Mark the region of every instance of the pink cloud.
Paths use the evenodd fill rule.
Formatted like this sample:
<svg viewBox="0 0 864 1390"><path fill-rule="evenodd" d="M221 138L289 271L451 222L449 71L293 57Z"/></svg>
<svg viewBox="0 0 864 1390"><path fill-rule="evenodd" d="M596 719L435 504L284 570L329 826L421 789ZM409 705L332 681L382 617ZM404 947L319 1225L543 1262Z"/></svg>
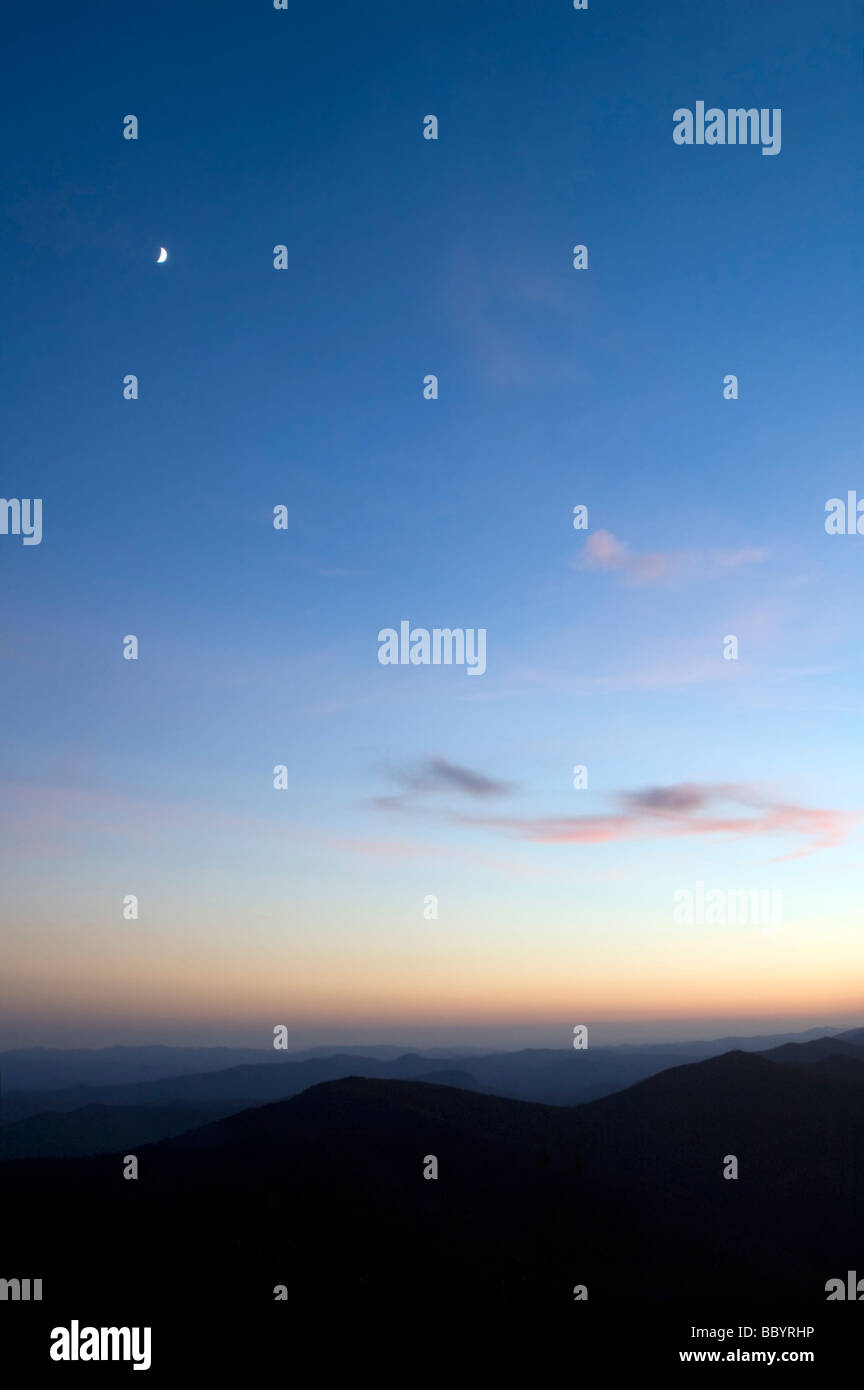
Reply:
<svg viewBox="0 0 864 1390"><path fill-rule="evenodd" d="M523 818L511 817L484 818L460 817L461 822L484 826L522 840L545 844L593 844L629 840L711 836L736 839L763 836L793 835L803 837L805 845L784 858L797 858L841 843L859 817L855 813L779 803L767 805L751 787L731 785L700 785L690 783L621 794L624 810L616 814L592 816ZM724 803L747 807L752 814L722 813Z"/></svg>
<svg viewBox="0 0 864 1390"><path fill-rule="evenodd" d="M582 568L606 570L624 568L629 561L629 550L626 544L618 540L612 533L605 530L600 530L589 535L584 548L582 559Z"/></svg>
<svg viewBox="0 0 864 1390"><path fill-rule="evenodd" d="M574 564L581 570L621 573L629 582L639 584L652 583L664 578L698 578L713 577L734 571L744 565L758 563L766 558L767 550L752 547L729 551L717 550L702 552L649 552L642 554L634 554L627 543L620 540L611 532L601 529L588 535L582 553Z"/></svg>

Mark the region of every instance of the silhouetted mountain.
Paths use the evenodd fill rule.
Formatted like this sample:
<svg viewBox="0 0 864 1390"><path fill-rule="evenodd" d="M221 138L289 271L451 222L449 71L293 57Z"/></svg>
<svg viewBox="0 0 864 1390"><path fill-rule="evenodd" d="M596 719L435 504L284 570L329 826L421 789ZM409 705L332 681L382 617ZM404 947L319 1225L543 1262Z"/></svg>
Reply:
<svg viewBox="0 0 864 1390"><path fill-rule="evenodd" d="M803 1065L834 1056L847 1056L853 1058L864 1059L864 1041L857 1044L850 1040L850 1035L823 1037L804 1043L791 1043L766 1051L762 1055L772 1061L786 1064Z"/></svg>
<svg viewBox="0 0 864 1390"><path fill-rule="evenodd" d="M175 1047L154 1045L83 1049L28 1048L0 1052L0 1071L5 1092L28 1092L56 1090L78 1087L128 1084L178 1075L226 1069L235 1065L280 1063L287 1055L271 1048L251 1049L224 1047Z"/></svg>
<svg viewBox="0 0 864 1390"><path fill-rule="evenodd" d="M801 1032L781 1034L744 1036L733 1035L711 1040L698 1040L673 1043L629 1044L618 1045L609 1050L617 1052L641 1052L646 1054L660 1052L665 1055L686 1054L695 1061L733 1051L764 1051L791 1042L805 1042L811 1039L837 1035L837 1030L825 1027L815 1027Z"/></svg>
<svg viewBox="0 0 864 1390"><path fill-rule="evenodd" d="M154 1143L169 1137L186 1133L197 1126L244 1110L247 1102L235 1097L223 1101L174 1103L162 1105L89 1105L63 1113L43 1112L14 1122L0 1129L0 1161L23 1158L70 1157L99 1154ZM466 1070L433 1071L423 1080L439 1085L471 1090L477 1089L475 1080Z"/></svg>
<svg viewBox="0 0 864 1390"><path fill-rule="evenodd" d="M619 1054L613 1049L590 1048L579 1050L571 1048L566 1050L532 1049L471 1059L470 1069L481 1091L547 1104L571 1105L619 1090L682 1060L681 1056L658 1053Z"/></svg>
<svg viewBox="0 0 864 1390"><path fill-rule="evenodd" d="M585 1129L585 1158L594 1154L630 1180L648 1172L706 1192L716 1190L716 1178L726 1154L737 1155L742 1171L738 1186L725 1182L722 1190L746 1191L743 1180L748 1163L754 1170L748 1175L747 1192L756 1181L774 1191L788 1191L800 1169L820 1170L823 1165L832 1165L833 1182L849 1192L860 1185L849 1167L850 1143L864 1142L864 1107L857 1086L804 1066L779 1065L758 1054L733 1052L720 1057L666 1071L622 1093L580 1107L574 1112Z"/></svg>
<svg viewBox="0 0 864 1390"><path fill-rule="evenodd" d="M247 1108L250 1103L296 1095L318 1081L357 1073L403 1077L428 1074L437 1084L476 1089L476 1079L462 1068L441 1069L441 1059L409 1054L389 1062L346 1055L313 1059L304 1063L283 1062L280 1066L242 1066L221 1071L114 1087L79 1087L55 1093L7 1096L3 1108L6 1123L0 1126L0 1161L8 1158L62 1156L103 1153L135 1143L150 1143L187 1130L205 1118L226 1115Z"/></svg>
<svg viewBox="0 0 864 1390"><path fill-rule="evenodd" d="M22 1119L0 1129L0 1159L5 1160L30 1157L67 1157L105 1153L156 1142L167 1137L185 1132L195 1126L242 1108L243 1103L235 1100L227 1104L178 1104L147 1107L90 1105L64 1114L48 1112Z"/></svg>
<svg viewBox="0 0 864 1390"><path fill-rule="evenodd" d="M302 1050L276 1051L271 1047L253 1048L141 1045L85 1049L31 1048L0 1051L0 1074L5 1092L59 1091L80 1087L124 1085L223 1070L242 1065L274 1065L349 1055L389 1062L408 1055L444 1061L551 1051L547 1049L484 1048L475 1046L419 1048L405 1045L322 1045ZM799 1033L747 1038L732 1037L707 1041L621 1045L591 1049L592 1053L631 1054L693 1060L732 1050L764 1050L788 1042L801 1042L836 1031L825 1027ZM851 1033L845 1033L846 1040L855 1041Z"/></svg>
<svg viewBox="0 0 864 1390"><path fill-rule="evenodd" d="M3 1097L2 1118L4 1126L28 1117L39 1118L41 1124L31 1132L43 1135L46 1147L39 1152L63 1153L62 1136L68 1130L58 1123L53 1135L50 1113L58 1116L85 1108L117 1106L151 1109L168 1105L223 1104L223 1114L265 1101L291 1097L319 1082L354 1075L392 1079L437 1076L441 1082L441 1060L413 1053L387 1061L342 1053L300 1062L285 1060L278 1065L250 1065L118 1086L80 1086L54 1092L12 1093ZM466 1072L452 1083L494 1094L544 1103L567 1105L609 1094L682 1059L657 1053L619 1056L604 1049L580 1051L572 1049L559 1051L538 1049L473 1057L469 1070L456 1067L445 1070ZM106 1143L93 1131L93 1152L104 1152L114 1144L109 1129Z"/></svg>
<svg viewBox="0 0 864 1390"><path fill-rule="evenodd" d="M68 1088L60 1091L5 1095L2 1114L6 1122L49 1111L60 1113L94 1105L151 1106L172 1103L197 1103L235 1102L236 1109L273 1099L290 1097L318 1082L354 1074L393 1077L411 1077L441 1070L440 1058L426 1059L415 1054L387 1061L344 1054L338 1054L301 1062L282 1062L231 1067L224 1070L178 1076L127 1085Z"/></svg>
<svg viewBox="0 0 864 1390"><path fill-rule="evenodd" d="M468 1071L456 1068L448 1070L432 1071L422 1075L422 1084L431 1084L465 1090L478 1090L476 1078Z"/></svg>
<svg viewBox="0 0 864 1390"><path fill-rule="evenodd" d="M822 1074L836 1079L858 1084L864 1084L864 1051L860 1057L855 1057L848 1055L832 1055L807 1064L809 1069L816 1071Z"/></svg>
<svg viewBox="0 0 864 1390"><path fill-rule="evenodd" d="M5 1094L3 1100L0 1154L61 1155L83 1152L82 1142L94 1153L110 1151L119 1141L114 1135L127 1132L128 1117L109 1120L106 1107L142 1110L143 1136L152 1142L177 1132L166 1107L202 1105L217 1107L211 1113L227 1114L268 1101L289 1098L318 1083L354 1075L389 1079L422 1078L497 1095L547 1104L570 1105L608 1096L654 1074L696 1059L679 1050L667 1054L651 1046L635 1050L608 1048L580 1050L525 1049L518 1052L473 1056L468 1069L455 1064L442 1072L441 1059L414 1052L387 1059L340 1053L297 1060L289 1054L275 1064L271 1055L266 1062L121 1085L72 1087L60 1091ZM800 1063L839 1052L857 1056L857 1048L840 1038L819 1038L777 1049L766 1055L783 1062ZM2 1142L9 1124L31 1117L39 1122ZM91 1127L89 1138L84 1135L85 1120L64 1121L62 1116L89 1109ZM160 1112L167 1124L161 1134L154 1126Z"/></svg>
<svg viewBox="0 0 864 1390"><path fill-rule="evenodd" d="M347 1076L366 1076L392 1080L431 1076L443 1069L439 1059L413 1053L389 1061L350 1054L337 1054L302 1062L284 1061L276 1065L233 1066L220 1072L206 1072L117 1086L75 1086L62 1091L5 1094L0 1118L7 1123L50 1112L63 1113L95 1105L149 1106L237 1101L235 1108L293 1096L320 1082ZM555 1051L549 1048L527 1048L521 1051L473 1057L470 1064L471 1087L493 1094L557 1105L570 1105L614 1092L682 1060L681 1055L666 1056L657 1052L619 1056L609 1049Z"/></svg>
<svg viewBox="0 0 864 1390"><path fill-rule="evenodd" d="M283 1065L287 1062L308 1061L336 1056L354 1056L390 1062L408 1054L442 1062L486 1053L490 1050L469 1047L420 1049L387 1045L317 1047L298 1051L283 1051L272 1048L198 1047L180 1047L149 1045L86 1049L26 1048L0 1052L0 1072L5 1093L70 1090L76 1088L119 1086L216 1071L247 1065Z"/></svg>
<svg viewBox="0 0 864 1390"><path fill-rule="evenodd" d="M342 1298L380 1310L403 1296L426 1308L493 1300L503 1307L537 1299L546 1309L569 1304L574 1284L587 1284L591 1298L741 1297L824 1299L825 1280L858 1267L864 1212L864 1090L859 1084L751 1054L734 1053L664 1072L615 1095L574 1108L540 1105L413 1081L355 1077L317 1085L298 1096L232 1115L138 1152L139 1180L123 1181L121 1156L5 1164L4 1258L10 1267L31 1269L83 1303L107 1292L122 1267L126 1305L182 1298L191 1290L230 1290L232 1299L270 1303L275 1285L287 1285L293 1305L334 1308ZM433 1156L438 1162L437 1180L423 1178ZM737 1180L723 1178L733 1156L738 1162Z"/></svg>

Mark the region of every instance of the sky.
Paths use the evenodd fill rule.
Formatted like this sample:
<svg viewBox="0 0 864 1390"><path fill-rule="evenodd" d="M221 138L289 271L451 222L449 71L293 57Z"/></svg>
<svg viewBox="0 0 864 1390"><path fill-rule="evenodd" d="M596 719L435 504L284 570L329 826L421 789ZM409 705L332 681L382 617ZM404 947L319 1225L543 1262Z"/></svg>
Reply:
<svg viewBox="0 0 864 1390"><path fill-rule="evenodd" d="M851 0L684 3L446 0L320 5L184 1L184 5L49 4L4 21L2 256L3 497L43 499L42 543L0 534L0 1047L190 1041L264 1046L281 1023L296 1047L331 1041L567 1046L577 1023L601 1042L864 1024L861 909L864 536L826 534L826 501L864 489L861 274L864 76L861 8ZM697 105L782 110L782 147L676 145L672 113ZM379 633L400 623L486 631L486 668L379 663ZM730 921L727 895L756 892L783 906L767 920ZM700 892L723 895L711 920L683 922L675 906ZM123 139L125 115L138 115L138 140Z"/></svg>

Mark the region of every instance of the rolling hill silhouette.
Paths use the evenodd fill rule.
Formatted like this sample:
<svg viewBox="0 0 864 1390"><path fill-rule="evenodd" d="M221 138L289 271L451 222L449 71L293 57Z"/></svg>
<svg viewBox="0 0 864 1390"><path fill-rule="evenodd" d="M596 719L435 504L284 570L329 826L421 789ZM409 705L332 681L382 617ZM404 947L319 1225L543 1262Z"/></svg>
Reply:
<svg viewBox="0 0 864 1390"><path fill-rule="evenodd" d="M854 1032L832 1037L825 1037L802 1043L789 1043L763 1051L762 1055L775 1062L803 1065L835 1056L844 1056L864 1061L864 1030L855 1030Z"/></svg>
<svg viewBox="0 0 864 1390"><path fill-rule="evenodd" d="M386 1057L341 1053L274 1061L275 1054L260 1062L120 1084L78 1085L52 1091L15 1092L4 1095L0 1129L0 1157L57 1156L109 1152L120 1144L155 1142L188 1129L206 1117L217 1118L267 1101L290 1098L317 1083L354 1075L385 1079L421 1078L458 1087L547 1104L571 1105L610 1095L663 1070L716 1053L717 1043L670 1044L667 1052L655 1045L635 1049L601 1048L588 1051L533 1049L447 1060L442 1051L429 1056L415 1052ZM824 1072L853 1080L855 1070L829 1058L864 1059L864 1029L830 1038L811 1039L774 1048L765 1054L773 1060L798 1064L821 1062ZM145 1066L151 1066L157 1049L143 1049ZM196 1050L166 1049L182 1058ZM225 1049L200 1049L221 1057ZM741 1039L750 1053L753 1039ZM118 1064L112 1054L108 1059L111 1068ZM51 1068L59 1065L52 1053Z"/></svg>
<svg viewBox="0 0 864 1390"><path fill-rule="evenodd" d="M243 1102L234 1101L225 1103L193 1103L144 1106L104 1105L89 1105L63 1113L43 1112L17 1121L0 1129L0 1160L34 1157L66 1157L92 1155L156 1142L239 1109Z"/></svg>
<svg viewBox="0 0 864 1390"><path fill-rule="evenodd" d="M665 1071L612 1096L572 1108L541 1105L411 1080L354 1077L317 1084L296 1097L236 1113L139 1151L139 1180L123 1181L121 1154L69 1161L10 1162L2 1167L6 1199L5 1260L91 1299L109 1295L114 1271L122 1266L127 1299L188 1299L191 1288L261 1304L283 1283L295 1303L334 1307L349 1289L352 1306L414 1298L431 1307L533 1301L548 1307L570 1304L574 1285L587 1284L591 1298L798 1298L824 1301L825 1280L858 1266L864 1215L864 1092L858 1082L747 1053L732 1053ZM735 1155L739 1179L724 1180L723 1167ZM424 1166L435 1155L439 1178L424 1179Z"/></svg>
<svg viewBox="0 0 864 1390"><path fill-rule="evenodd" d="M533 1049L445 1061L411 1052L392 1059L341 1053L310 1059L248 1064L199 1073L174 1075L140 1082L104 1085L78 1085L54 1091L6 1092L3 1109L6 1123L48 1111L58 1113L90 1105L158 1105L170 1103L239 1101L237 1108L277 1098L288 1098L317 1083L353 1075L392 1079L407 1079L455 1069L466 1070L481 1091L555 1104L572 1104L620 1088L689 1057L660 1053L619 1055L602 1049L580 1052L569 1050Z"/></svg>
<svg viewBox="0 0 864 1390"><path fill-rule="evenodd" d="M447 1047L396 1046L392 1044L324 1045L284 1053L271 1048L216 1046L126 1045L97 1048L70 1048L34 1047L0 1050L0 1071L6 1092L56 1091L76 1086L123 1085L222 1070L239 1065L275 1065L326 1058L336 1055L392 1061L409 1054L437 1061L439 1066L480 1057L513 1054L514 1048L486 1048L470 1045ZM786 1043L830 1036L838 1030L813 1028L798 1033L679 1042L624 1044L592 1048L592 1054L662 1054L676 1060L697 1059L736 1049L763 1050ZM851 1033L840 1035L854 1041Z"/></svg>

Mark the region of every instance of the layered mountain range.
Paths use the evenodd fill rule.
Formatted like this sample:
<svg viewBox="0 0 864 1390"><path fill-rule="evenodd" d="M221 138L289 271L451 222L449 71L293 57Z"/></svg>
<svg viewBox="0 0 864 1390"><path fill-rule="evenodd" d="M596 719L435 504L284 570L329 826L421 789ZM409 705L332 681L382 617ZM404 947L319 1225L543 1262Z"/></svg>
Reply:
<svg viewBox="0 0 864 1390"><path fill-rule="evenodd" d="M294 1302L411 1298L464 1307L476 1302L567 1304L583 1286L591 1299L749 1298L825 1300L825 1282L864 1265L864 1030L752 1051L737 1049L663 1069L611 1094L577 1104L549 1104L489 1092L493 1068L510 1067L511 1084L561 1092L563 1067L578 1068L585 1057L540 1052L471 1058L470 1069L429 1058L365 1059L363 1070L402 1069L403 1075L359 1075L356 1056L248 1066L136 1085L181 1087L171 1100L151 1094L130 1111L142 1137L87 1158L9 1160L3 1164L5 1261L63 1289L73 1284L94 1298L108 1296L118 1268L138 1299L183 1298L190 1288L231 1288L234 1299L269 1302L283 1289ZM89 1123L120 1140L123 1106L100 1102L54 1115L71 1144L73 1120L79 1143ZM9 1123L4 1138L13 1137L48 1121L44 1112ZM311 1081L308 1067L356 1068L337 1079ZM264 1104L267 1076L295 1092ZM186 1106L199 1107L194 1123L182 1127ZM139 1176L123 1177L133 1151ZM145 1118L159 1143L143 1134Z"/></svg>

